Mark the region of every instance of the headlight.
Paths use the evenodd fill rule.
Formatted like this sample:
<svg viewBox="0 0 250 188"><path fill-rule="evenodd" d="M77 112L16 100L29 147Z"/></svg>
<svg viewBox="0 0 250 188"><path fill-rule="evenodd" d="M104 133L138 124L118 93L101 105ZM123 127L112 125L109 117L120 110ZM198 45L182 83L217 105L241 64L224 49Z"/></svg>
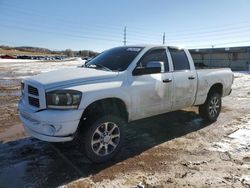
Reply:
<svg viewBox="0 0 250 188"><path fill-rule="evenodd" d="M48 108L59 109L77 109L80 103L82 95L82 93L78 91L72 90L57 90L52 92L46 93L46 98L47 106Z"/></svg>

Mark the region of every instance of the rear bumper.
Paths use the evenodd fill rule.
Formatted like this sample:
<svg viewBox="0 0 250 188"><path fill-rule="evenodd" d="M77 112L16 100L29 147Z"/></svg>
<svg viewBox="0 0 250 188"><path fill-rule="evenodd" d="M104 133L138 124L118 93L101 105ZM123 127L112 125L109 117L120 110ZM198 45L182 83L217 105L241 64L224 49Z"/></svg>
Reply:
<svg viewBox="0 0 250 188"><path fill-rule="evenodd" d="M41 140L51 142L61 142L70 141L74 139L74 135L77 130L81 117L83 110L51 110L47 109L42 111L33 111L26 107L20 100L18 106L19 112L19 116L27 133L32 136Z"/></svg>

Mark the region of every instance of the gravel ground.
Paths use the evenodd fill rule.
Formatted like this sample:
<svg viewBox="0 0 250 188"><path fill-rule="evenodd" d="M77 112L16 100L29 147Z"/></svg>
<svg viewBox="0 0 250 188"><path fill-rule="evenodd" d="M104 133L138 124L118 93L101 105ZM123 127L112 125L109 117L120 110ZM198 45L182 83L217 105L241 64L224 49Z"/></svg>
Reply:
<svg viewBox="0 0 250 188"><path fill-rule="evenodd" d="M125 145L119 154L113 161L103 164L92 164L80 151L76 143L67 143L53 144L37 140L26 135L19 120L16 108L19 96L20 80L28 76L53 69L69 67L80 65L79 61L55 62L12 62L0 61L0 187L74 187L203 187L250 187L250 74L243 72L236 72L232 95L223 98L223 109L216 123L208 124L204 123L197 113L197 108L190 108L137 121L128 125Z"/></svg>

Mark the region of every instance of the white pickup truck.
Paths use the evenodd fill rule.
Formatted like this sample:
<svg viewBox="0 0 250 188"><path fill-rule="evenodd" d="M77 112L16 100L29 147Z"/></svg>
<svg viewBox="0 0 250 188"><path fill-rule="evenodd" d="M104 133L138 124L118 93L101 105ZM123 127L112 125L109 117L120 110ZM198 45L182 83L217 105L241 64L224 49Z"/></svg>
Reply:
<svg viewBox="0 0 250 188"><path fill-rule="evenodd" d="M208 121L216 121L221 109L221 98L230 94L233 81L233 74L230 69L210 69L196 70L191 56L188 50L162 46L126 46L115 48L105 51L94 58L81 67L58 70L30 77L22 81L21 85L22 95L18 105L21 120L27 132L32 136L45 141L52 142L61 142L70 141L77 137L79 142L83 147L86 154L93 162L102 162L111 159L120 149L124 139L124 129L127 123L131 121L185 108L191 106L198 106L201 117Z"/></svg>

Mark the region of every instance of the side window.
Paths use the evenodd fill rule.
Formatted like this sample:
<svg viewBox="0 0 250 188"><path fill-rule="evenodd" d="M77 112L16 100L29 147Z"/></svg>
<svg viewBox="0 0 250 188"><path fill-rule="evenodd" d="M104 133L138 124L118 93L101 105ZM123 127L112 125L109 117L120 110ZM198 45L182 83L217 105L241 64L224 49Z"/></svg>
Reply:
<svg viewBox="0 0 250 188"><path fill-rule="evenodd" d="M180 50L171 48L169 48L170 53L172 58L174 70L176 71L181 70L190 70L190 67L189 62L187 58L186 53L185 54L184 50Z"/></svg>
<svg viewBox="0 0 250 188"><path fill-rule="evenodd" d="M169 70L169 66L168 59L166 54L166 50L164 49L157 49L155 50L154 50L147 52L139 63L138 67L139 66L142 67L146 67L147 63L151 61L159 61L164 62L164 66L165 72L168 72Z"/></svg>

